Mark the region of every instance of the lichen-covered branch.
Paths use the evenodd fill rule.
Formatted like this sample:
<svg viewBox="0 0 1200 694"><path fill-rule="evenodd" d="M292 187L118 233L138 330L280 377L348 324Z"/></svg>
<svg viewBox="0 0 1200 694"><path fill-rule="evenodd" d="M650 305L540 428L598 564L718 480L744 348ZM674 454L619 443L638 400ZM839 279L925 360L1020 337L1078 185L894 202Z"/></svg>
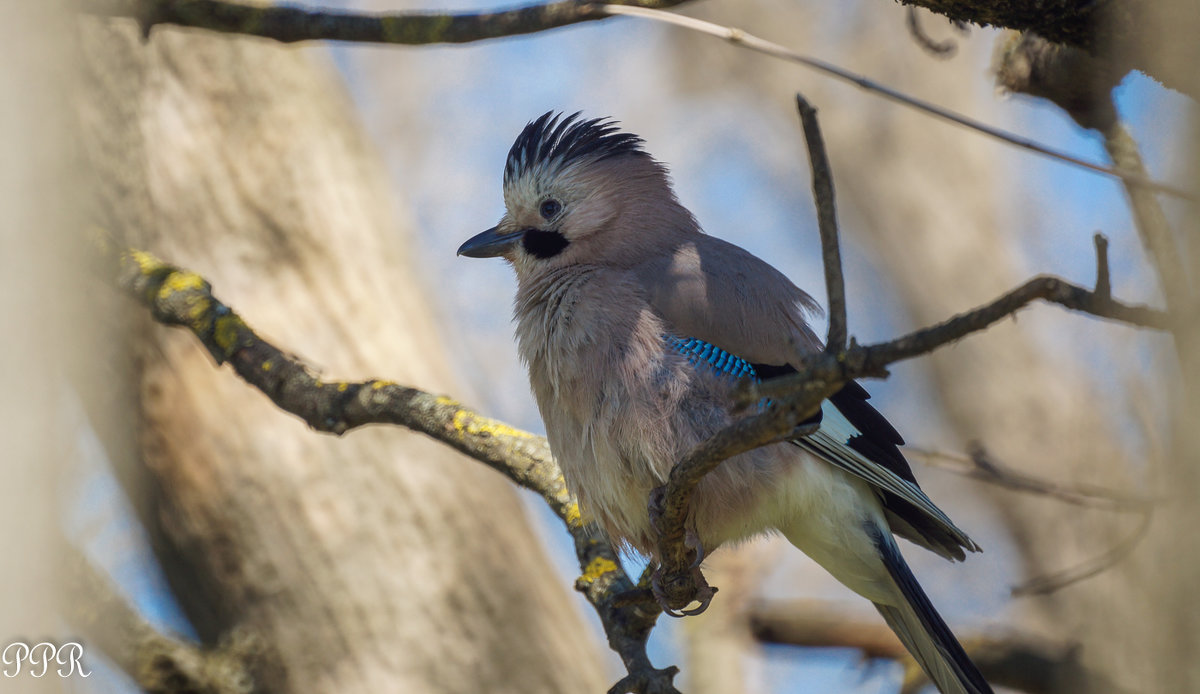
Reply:
<svg viewBox="0 0 1200 694"><path fill-rule="evenodd" d="M675 668L657 669L651 665L644 647L660 611L651 601L627 599L641 594L619 564L615 549L583 522L576 500L571 496L544 438L477 414L453 399L378 379L356 382L324 379L309 366L261 338L234 311L213 296L210 285L202 276L166 263L146 252L133 250L120 255L116 268L118 284L144 304L157 322L189 328L219 364L229 363L243 379L266 394L278 407L303 419L313 429L338 435L367 424L395 424L423 433L497 470L521 486L539 493L564 523L573 537L582 574L576 586L599 613L611 646L624 661L630 672L612 691L645 694L677 694L672 684Z"/></svg>
<svg viewBox="0 0 1200 694"><path fill-rule="evenodd" d="M210 284L197 274L170 265L143 251L131 251L120 257L118 283L145 304L158 322L189 328L219 363L229 363L242 378L264 392L281 408L300 417L316 430L339 434L371 422L397 424L428 435L496 469L520 485L540 493L573 534L583 575L578 586L601 616L611 644L632 670L614 690L672 692L673 669L658 670L651 667L643 647L659 611L644 600L617 599L639 592L620 567L614 550L584 527L576 502L571 498L544 439L473 412L451 399L379 379L357 382L325 381L304 363L260 338L238 315L212 295ZM692 493L703 476L729 457L792 435L795 423L817 410L820 402L853 378L885 376L887 364L921 355L991 325L1039 298L1074 309L1144 327L1165 328L1168 320L1163 312L1141 306L1130 306L1053 277L1038 277L987 305L891 341L814 355L799 373L745 388L742 397L747 403L771 396L775 403L763 413L736 422L691 450L673 469L666 487L655 495L652 514L658 532L659 592L672 609L684 608L703 592L692 566L697 556L685 541L685 523Z"/></svg>
<svg viewBox="0 0 1200 694"><path fill-rule="evenodd" d="M410 12L372 13L310 9L289 5L253 5L225 0L75 0L83 11L101 15L136 19L147 34L155 25L167 24L263 37L286 43L316 40L325 40L414 45L442 43L464 43L542 31L586 21L602 20L608 17L595 3L566 0L528 5L502 11L449 13L416 11ZM687 0L626 0L631 4L661 8L681 4Z"/></svg>

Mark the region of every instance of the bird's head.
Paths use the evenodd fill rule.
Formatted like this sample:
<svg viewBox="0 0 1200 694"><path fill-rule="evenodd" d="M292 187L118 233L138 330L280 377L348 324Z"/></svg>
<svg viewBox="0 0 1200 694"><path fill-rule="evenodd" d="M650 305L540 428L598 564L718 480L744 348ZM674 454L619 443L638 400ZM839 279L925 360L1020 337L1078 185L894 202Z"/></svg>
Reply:
<svg viewBox="0 0 1200 694"><path fill-rule="evenodd" d="M674 197L665 168L642 149L642 138L620 131L611 119L581 119L579 113L564 117L550 112L527 124L509 151L504 173L504 196L506 211L498 225L475 236L458 248L458 254L470 257L503 257L513 264L518 276L575 263L630 263L656 243L681 232L694 231L696 223Z"/></svg>

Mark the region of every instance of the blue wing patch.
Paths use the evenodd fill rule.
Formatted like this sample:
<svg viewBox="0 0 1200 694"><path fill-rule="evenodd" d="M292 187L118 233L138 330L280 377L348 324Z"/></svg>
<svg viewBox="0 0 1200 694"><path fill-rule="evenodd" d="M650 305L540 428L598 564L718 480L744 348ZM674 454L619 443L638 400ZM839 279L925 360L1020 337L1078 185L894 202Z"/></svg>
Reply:
<svg viewBox="0 0 1200 694"><path fill-rule="evenodd" d="M978 547L923 493L898 447L904 441L887 420L867 402L869 394L856 382L849 382L843 389L823 402L818 412L797 425L820 424L815 432L795 439L793 443L874 486L879 492L886 510L909 527L892 526L894 531L948 558L964 559L963 548L978 552ZM669 335L663 335L666 345L684 356L694 366L704 365L733 379L749 378L755 382L796 372L792 367L751 363L698 338ZM768 406L770 402L764 399L759 406Z"/></svg>
<svg viewBox="0 0 1200 694"><path fill-rule="evenodd" d="M753 365L741 358L731 354L711 344L696 338L667 335L664 338L668 346L674 349L688 359L691 364L698 366L704 363L720 374L727 375L734 379L749 378L756 382L760 379Z"/></svg>

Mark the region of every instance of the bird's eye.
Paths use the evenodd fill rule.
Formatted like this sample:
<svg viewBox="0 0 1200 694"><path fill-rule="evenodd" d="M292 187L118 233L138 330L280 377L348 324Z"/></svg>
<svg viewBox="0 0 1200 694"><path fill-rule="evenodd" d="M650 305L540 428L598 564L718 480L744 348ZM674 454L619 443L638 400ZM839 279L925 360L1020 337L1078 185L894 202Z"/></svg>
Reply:
<svg viewBox="0 0 1200 694"><path fill-rule="evenodd" d="M541 203L540 210L540 214L544 219L549 220L558 215L562 208L561 203L553 199L548 199Z"/></svg>

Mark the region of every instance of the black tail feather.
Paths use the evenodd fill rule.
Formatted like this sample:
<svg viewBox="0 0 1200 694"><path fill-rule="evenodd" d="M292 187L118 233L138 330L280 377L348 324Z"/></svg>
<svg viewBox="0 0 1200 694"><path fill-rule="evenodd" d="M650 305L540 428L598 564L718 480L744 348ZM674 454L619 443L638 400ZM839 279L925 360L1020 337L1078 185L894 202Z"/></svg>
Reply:
<svg viewBox="0 0 1200 694"><path fill-rule="evenodd" d="M875 537L875 543L889 573L908 603L902 606L876 605L881 614L944 694L992 694L992 689L933 606L906 563L890 534L872 526L871 531Z"/></svg>

